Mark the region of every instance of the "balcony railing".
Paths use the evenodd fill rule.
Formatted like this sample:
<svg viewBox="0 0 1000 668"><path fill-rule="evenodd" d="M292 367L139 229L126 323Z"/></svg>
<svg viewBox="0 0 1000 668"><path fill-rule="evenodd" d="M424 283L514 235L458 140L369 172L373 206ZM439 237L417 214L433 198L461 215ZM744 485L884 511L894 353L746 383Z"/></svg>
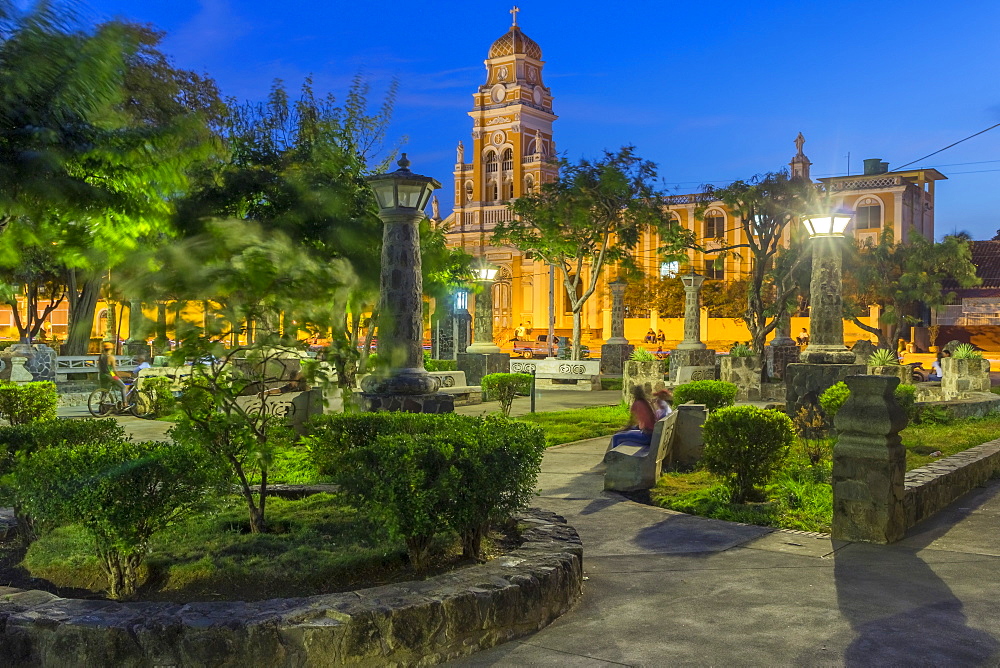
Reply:
<svg viewBox="0 0 1000 668"><path fill-rule="evenodd" d="M901 176L881 176L874 178L865 178L848 181L844 181L834 182L829 184L833 191L881 189L903 185L903 181Z"/></svg>

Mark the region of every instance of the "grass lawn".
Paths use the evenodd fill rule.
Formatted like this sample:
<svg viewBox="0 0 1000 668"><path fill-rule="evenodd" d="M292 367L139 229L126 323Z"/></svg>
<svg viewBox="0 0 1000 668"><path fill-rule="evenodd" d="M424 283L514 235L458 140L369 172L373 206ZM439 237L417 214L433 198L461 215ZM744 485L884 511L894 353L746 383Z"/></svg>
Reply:
<svg viewBox="0 0 1000 668"><path fill-rule="evenodd" d="M832 519L832 490L830 482L832 442L813 442L813 447L821 449L818 463L811 463L808 450L798 441L794 446L784 468L766 488L767 502L752 504L730 504L724 490L713 475L705 471L664 474L650 493L652 504L696 515L766 526L829 533ZM909 426L901 433L906 453L906 469L910 470L1000 437L1000 414L986 417L957 420L949 424L918 424ZM940 456L930 456L939 450Z"/></svg>
<svg viewBox="0 0 1000 668"><path fill-rule="evenodd" d="M622 429L629 421L630 417L628 407L618 405L607 407L589 407L571 410L529 414L516 418L539 426L544 430L547 447L580 440L610 435Z"/></svg>
<svg viewBox="0 0 1000 668"><path fill-rule="evenodd" d="M184 602L198 600L250 600L329 593L414 578L414 574L407 565L405 546L389 539L381 523L354 511L332 495L320 494L294 501L274 498L268 500L268 520L272 533L249 534L246 507L237 497L223 499L206 513L183 520L154 538L149 557L146 583L140 591L138 599ZM21 565L34 577L45 578L57 587L100 592L106 586L86 531L77 526L65 526L48 533L31 545ZM460 563L461 550L457 539L443 539L437 547L442 555L430 573L439 572Z"/></svg>

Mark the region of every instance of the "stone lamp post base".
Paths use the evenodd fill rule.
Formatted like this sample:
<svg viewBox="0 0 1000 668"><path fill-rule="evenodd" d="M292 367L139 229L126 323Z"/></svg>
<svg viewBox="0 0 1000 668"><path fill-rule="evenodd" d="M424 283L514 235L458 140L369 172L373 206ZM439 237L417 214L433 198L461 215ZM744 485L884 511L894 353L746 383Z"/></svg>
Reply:
<svg viewBox="0 0 1000 668"><path fill-rule="evenodd" d="M804 363L815 364L854 364L856 360L855 354L843 345L817 345L809 344L802 352L800 356L800 361Z"/></svg>
<svg viewBox="0 0 1000 668"><path fill-rule="evenodd" d="M469 385L480 385L482 377L494 373L510 373L510 355L506 353L482 353L469 352L457 354L457 368L465 373Z"/></svg>

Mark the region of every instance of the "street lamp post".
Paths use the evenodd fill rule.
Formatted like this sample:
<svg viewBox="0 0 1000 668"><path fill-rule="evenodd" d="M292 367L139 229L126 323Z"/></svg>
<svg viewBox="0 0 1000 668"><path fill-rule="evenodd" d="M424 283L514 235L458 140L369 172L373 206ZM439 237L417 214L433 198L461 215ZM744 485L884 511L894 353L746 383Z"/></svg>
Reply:
<svg viewBox="0 0 1000 668"><path fill-rule="evenodd" d="M403 410L411 412L447 412L453 409L453 402L445 408L446 396L437 394L440 382L425 370L423 359L422 279L419 240L419 225L433 190L442 186L433 178L411 173L405 152L398 162L399 168L395 172L368 177L379 204L379 216L384 225L380 280L380 315L378 345L379 355L390 362L387 372L367 376L362 385L368 410Z"/></svg>
<svg viewBox="0 0 1000 668"><path fill-rule="evenodd" d="M466 352L471 353L500 353L502 349L494 343L493 330L493 304L492 293L494 280L498 272L497 268L487 263L483 257L482 263L474 272L476 276L475 280L481 284L482 290L475 297L475 305L473 343L467 347Z"/></svg>
<svg viewBox="0 0 1000 668"><path fill-rule="evenodd" d="M842 257L841 240L852 217L850 212L838 210L803 217L803 222L810 236L813 255L810 289L809 342L800 359L805 363L834 364L852 364L856 356L845 347L843 333L842 288Z"/></svg>

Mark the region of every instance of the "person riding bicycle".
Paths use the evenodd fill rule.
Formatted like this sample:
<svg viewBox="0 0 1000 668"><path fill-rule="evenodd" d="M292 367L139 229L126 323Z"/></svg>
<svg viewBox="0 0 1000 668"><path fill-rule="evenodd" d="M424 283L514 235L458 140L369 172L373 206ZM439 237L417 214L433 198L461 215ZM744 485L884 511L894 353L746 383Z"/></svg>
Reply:
<svg viewBox="0 0 1000 668"><path fill-rule="evenodd" d="M117 389L120 394L123 405L127 395L127 389L126 385L119 376L114 353L114 344L111 342L104 342L102 346L103 353L98 357L98 376L102 387L106 387L113 390Z"/></svg>

